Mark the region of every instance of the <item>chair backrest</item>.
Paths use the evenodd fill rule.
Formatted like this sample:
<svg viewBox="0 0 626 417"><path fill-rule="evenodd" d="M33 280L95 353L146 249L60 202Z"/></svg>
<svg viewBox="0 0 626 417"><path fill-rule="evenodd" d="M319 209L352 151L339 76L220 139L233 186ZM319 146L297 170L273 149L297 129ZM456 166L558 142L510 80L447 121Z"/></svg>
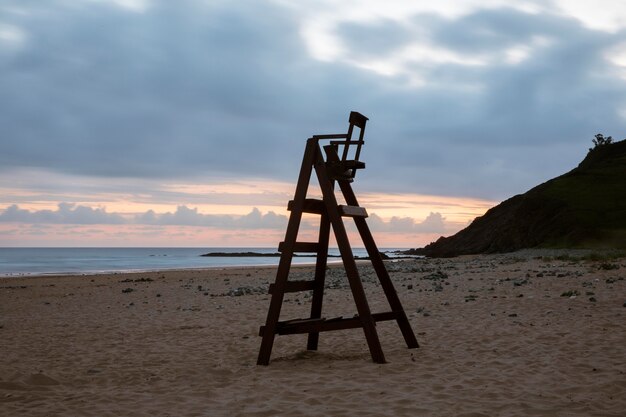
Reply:
<svg viewBox="0 0 626 417"><path fill-rule="evenodd" d="M323 147L328 152L331 147L334 155L329 157L327 164L332 169L334 179L351 180L355 177L356 170L365 168L365 164L359 161L362 146L364 143L364 132L368 118L360 113L352 111L349 117L349 125L347 133L343 134L315 135L311 138L319 140L326 140L331 139L330 144ZM358 140L351 140L356 126L360 130ZM351 149L355 149L353 159L350 156ZM341 153L341 158L338 157Z"/></svg>
<svg viewBox="0 0 626 417"><path fill-rule="evenodd" d="M358 161L360 156L361 148L364 142L364 134L365 128L368 118L358 112L352 111L349 117L349 126L343 151L341 160L344 162L347 160L350 145L354 143L351 139L353 132L355 126L360 129L359 138L356 144L357 146L355 154L355 161Z"/></svg>

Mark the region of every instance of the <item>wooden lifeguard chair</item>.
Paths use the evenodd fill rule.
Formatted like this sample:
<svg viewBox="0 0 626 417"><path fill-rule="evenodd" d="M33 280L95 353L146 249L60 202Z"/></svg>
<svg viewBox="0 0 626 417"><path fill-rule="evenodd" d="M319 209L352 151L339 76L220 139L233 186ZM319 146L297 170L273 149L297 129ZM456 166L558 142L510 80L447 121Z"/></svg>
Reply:
<svg viewBox="0 0 626 417"><path fill-rule="evenodd" d="M290 215L284 241L279 244L281 256L277 271L275 283L270 285L271 300L265 325L260 327L261 344L257 364L268 366L275 335L301 334L308 333L307 350L317 350L320 332L356 328L363 329L373 361L384 364L385 360L376 328L376 321L396 320L408 348L418 348L418 343L366 221L368 215L365 208L360 207L351 186L357 171L366 167L359 159L364 139L364 131L368 118L357 112L350 112L348 132L344 134L314 135L307 141L294 198L288 205ZM356 306L358 314L353 317L328 319L322 318L322 305L331 225L333 230ZM352 217L390 306L390 312L371 313L342 217ZM280 313L285 292L312 291L310 317L279 322ZM315 253L317 257L314 280L288 281L292 259L295 252ZM317 242L298 242L297 237L303 213L320 214L319 238ZM316 174L322 193L323 199L306 199L307 192L313 170ZM335 184L337 182L347 205L339 205L335 196ZM358 140L351 139L356 128L360 129ZM319 143L324 140L330 140L329 144L323 146L324 154Z"/></svg>

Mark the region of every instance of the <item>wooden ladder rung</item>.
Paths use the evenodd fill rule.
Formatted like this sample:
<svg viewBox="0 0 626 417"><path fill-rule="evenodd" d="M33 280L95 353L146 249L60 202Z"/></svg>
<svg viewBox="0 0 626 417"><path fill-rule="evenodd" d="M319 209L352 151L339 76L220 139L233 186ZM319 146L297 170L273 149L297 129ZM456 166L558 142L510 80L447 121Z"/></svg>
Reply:
<svg viewBox="0 0 626 417"><path fill-rule="evenodd" d="M363 327L362 323L358 315L348 318L338 317L330 319L319 318L299 319L278 322L276 328L276 334L280 335L299 334L340 330ZM375 313L371 315L375 322L393 320L399 317L399 313L391 312ZM265 331L265 326L261 326L258 334L262 337Z"/></svg>
<svg viewBox="0 0 626 417"><path fill-rule="evenodd" d="M307 324L309 325L322 322L324 322L327 320L324 318L303 318L299 319L293 319L280 322L279 321L276 327L281 328L289 326L297 326Z"/></svg>
<svg viewBox="0 0 626 417"><path fill-rule="evenodd" d="M294 252L317 253L319 246L319 242L295 242L293 252ZM285 251L286 247L285 242L280 242L279 244L278 251L281 252Z"/></svg>
<svg viewBox="0 0 626 417"><path fill-rule="evenodd" d="M305 199L303 207L303 212L313 214L321 214L326 212L326 207L323 200L315 199ZM293 209L294 201L290 200L287 208L290 212Z"/></svg>
<svg viewBox="0 0 626 417"><path fill-rule="evenodd" d="M307 325L312 325L316 323L324 322L326 320L323 318L309 318L307 319L294 319L283 321L277 322L276 327L276 334L291 334L289 333L281 333L284 329L295 326ZM266 326L260 326L259 332L259 336L264 336Z"/></svg>
<svg viewBox="0 0 626 417"><path fill-rule="evenodd" d="M356 206L343 205L339 205L338 207L341 215L347 217L364 217L364 218L368 217L368 213L364 207Z"/></svg>
<svg viewBox="0 0 626 417"><path fill-rule="evenodd" d="M287 293L305 291L311 290L315 289L315 281L305 280L298 281L286 281L285 288L284 292ZM270 284L268 293L273 294L275 290L275 284Z"/></svg>
<svg viewBox="0 0 626 417"><path fill-rule="evenodd" d="M368 217L367 210L363 207L358 206L342 205L338 205L339 215L346 217ZM323 201L318 199L305 199L303 207L303 212L307 213L316 214L322 214L326 212L326 207ZM292 199L288 204L288 210L291 211L294 205L294 201Z"/></svg>
<svg viewBox="0 0 626 417"><path fill-rule="evenodd" d="M372 314L373 319L377 322L384 321L395 320L400 317L403 312L402 311L394 312L396 311L392 311L388 312L376 313Z"/></svg>

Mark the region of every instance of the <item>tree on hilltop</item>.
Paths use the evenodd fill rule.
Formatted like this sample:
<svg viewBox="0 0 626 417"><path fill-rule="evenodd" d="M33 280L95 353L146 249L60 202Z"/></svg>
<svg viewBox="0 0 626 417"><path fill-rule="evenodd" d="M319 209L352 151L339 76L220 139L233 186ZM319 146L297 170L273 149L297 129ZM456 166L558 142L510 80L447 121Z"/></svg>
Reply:
<svg viewBox="0 0 626 417"><path fill-rule="evenodd" d="M613 141L613 140L612 136L610 136L604 137L603 134L598 133L592 141L594 145L594 147L593 148L589 148L589 152L603 146L610 145Z"/></svg>

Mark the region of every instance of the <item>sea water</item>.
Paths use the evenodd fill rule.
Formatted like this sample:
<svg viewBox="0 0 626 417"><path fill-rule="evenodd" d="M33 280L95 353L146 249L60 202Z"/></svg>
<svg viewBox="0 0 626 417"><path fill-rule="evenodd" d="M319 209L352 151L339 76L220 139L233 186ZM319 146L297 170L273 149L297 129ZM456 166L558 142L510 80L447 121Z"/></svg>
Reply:
<svg viewBox="0 0 626 417"><path fill-rule="evenodd" d="M252 252L261 254L276 253L276 248L0 248L0 276L46 275L55 274L88 274L118 272L151 271L181 269L194 269L245 266L277 265L280 257L201 257L202 254L213 252L238 253ZM313 264L316 258L312 256L293 257L293 264ZM355 248L352 254L362 257L367 256L365 249ZM330 249L328 254L339 255L338 249ZM340 258L329 258L329 263L340 262ZM388 252L397 249L383 249Z"/></svg>

